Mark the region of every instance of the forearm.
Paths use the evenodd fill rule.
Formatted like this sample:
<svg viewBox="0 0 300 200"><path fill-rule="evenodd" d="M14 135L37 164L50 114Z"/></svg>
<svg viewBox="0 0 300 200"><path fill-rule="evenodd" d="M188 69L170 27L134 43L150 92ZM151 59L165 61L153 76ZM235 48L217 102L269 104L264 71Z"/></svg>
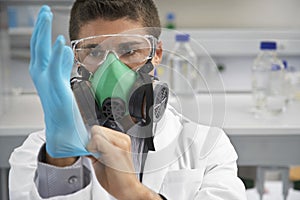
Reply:
<svg viewBox="0 0 300 200"><path fill-rule="evenodd" d="M60 158L55 158L51 157L46 151L45 160L44 162L51 165L58 167L64 167L73 165L78 159L78 157L74 157Z"/></svg>
<svg viewBox="0 0 300 200"><path fill-rule="evenodd" d="M81 190L87 186L91 180L89 176L90 173L85 171L81 157L62 158L56 159L58 158L53 158L47 154L46 150L45 145L41 149L38 158L38 164L36 174L35 182L40 196L44 198L54 197L60 195L67 195Z"/></svg>
<svg viewBox="0 0 300 200"><path fill-rule="evenodd" d="M132 196L132 193L131 196L129 199L136 200L145 200L143 199L150 200L166 200L163 198L158 194L153 191L142 184L139 184L138 188L135 190L138 191L134 194L136 194L136 196Z"/></svg>

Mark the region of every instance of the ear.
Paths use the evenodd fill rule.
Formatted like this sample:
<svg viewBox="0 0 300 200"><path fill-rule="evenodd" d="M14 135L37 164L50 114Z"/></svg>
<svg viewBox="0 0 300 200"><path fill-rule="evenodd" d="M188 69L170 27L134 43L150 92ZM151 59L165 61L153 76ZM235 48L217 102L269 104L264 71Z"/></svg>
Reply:
<svg viewBox="0 0 300 200"><path fill-rule="evenodd" d="M157 66L161 63L162 59L163 52L162 45L162 41L159 41L157 44L156 51L154 56L152 60L152 64L155 66Z"/></svg>

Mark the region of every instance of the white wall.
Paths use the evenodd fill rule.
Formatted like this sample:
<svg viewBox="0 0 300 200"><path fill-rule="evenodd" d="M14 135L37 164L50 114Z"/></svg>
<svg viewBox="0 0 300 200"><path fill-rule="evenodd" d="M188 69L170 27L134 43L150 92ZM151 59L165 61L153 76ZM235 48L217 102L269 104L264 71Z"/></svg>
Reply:
<svg viewBox="0 0 300 200"><path fill-rule="evenodd" d="M177 27L180 28L268 28L273 29L275 28L300 29L300 1L298 0L155 0L159 10L162 23L164 25L166 13L170 11L174 12L176 16Z"/></svg>
<svg viewBox="0 0 300 200"><path fill-rule="evenodd" d="M7 107L9 104L9 97L8 92L9 94L10 80L10 70L8 69L9 61L9 51L10 53L9 47L8 34L6 22L6 14L5 10L1 9L1 4L0 7L0 116L7 111Z"/></svg>

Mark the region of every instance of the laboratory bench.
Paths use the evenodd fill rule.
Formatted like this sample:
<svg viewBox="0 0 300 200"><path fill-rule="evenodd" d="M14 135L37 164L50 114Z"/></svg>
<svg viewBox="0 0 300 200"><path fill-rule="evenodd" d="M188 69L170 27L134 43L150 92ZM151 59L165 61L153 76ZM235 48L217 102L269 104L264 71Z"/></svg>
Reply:
<svg viewBox="0 0 300 200"><path fill-rule="evenodd" d="M250 93L218 93L214 94L200 93L193 96L170 96L170 104L185 115L193 120L203 124L222 127L228 135L237 152L239 157L238 162L238 166L261 166L259 173L263 173L265 169L270 167L277 168L283 171L285 189L282 190L288 191L288 177L286 173L290 165L300 165L300 123L299 119L300 107L300 101L295 101L288 104L285 112L273 117L265 118L255 118L252 111L252 99ZM6 113L0 116L0 148L1 154L0 158L1 178L1 187L2 195L1 199L6 199L7 195L7 179L9 167L8 159L14 148L21 145L30 132L44 129L44 119L42 109L39 98L36 94L17 94L10 97L8 108ZM262 186L264 180L259 179L258 185Z"/></svg>

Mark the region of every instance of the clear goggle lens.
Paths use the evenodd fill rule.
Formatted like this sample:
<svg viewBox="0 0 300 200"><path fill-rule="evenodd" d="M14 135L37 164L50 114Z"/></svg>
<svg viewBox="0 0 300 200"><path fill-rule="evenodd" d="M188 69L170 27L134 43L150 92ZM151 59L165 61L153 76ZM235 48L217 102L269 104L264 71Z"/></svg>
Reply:
<svg viewBox="0 0 300 200"><path fill-rule="evenodd" d="M148 60L152 58L154 54L156 42L157 42L156 38L150 35L126 34L113 34L111 35L102 35L85 38L78 40L72 41L73 50L75 55L75 59L80 65L84 66L87 70L91 72L95 72L99 66L103 63L109 53L112 52L126 65L134 70L138 69L141 66Z"/></svg>

